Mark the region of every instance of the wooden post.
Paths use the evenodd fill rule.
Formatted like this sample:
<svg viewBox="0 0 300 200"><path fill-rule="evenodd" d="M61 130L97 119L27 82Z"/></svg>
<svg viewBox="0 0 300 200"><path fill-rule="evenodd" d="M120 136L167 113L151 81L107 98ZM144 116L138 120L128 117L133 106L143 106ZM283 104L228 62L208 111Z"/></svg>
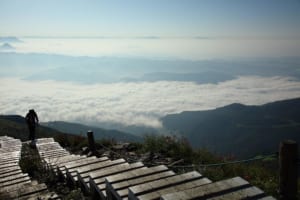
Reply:
<svg viewBox="0 0 300 200"><path fill-rule="evenodd" d="M93 131L89 130L87 133L89 146L90 151L95 155L96 150L95 145L94 136L93 135Z"/></svg>
<svg viewBox="0 0 300 200"><path fill-rule="evenodd" d="M297 199L297 178L298 180L297 171L297 152L298 150L297 146L298 146L296 142L291 140L287 140L280 143L279 156L279 195L281 200L292 200Z"/></svg>

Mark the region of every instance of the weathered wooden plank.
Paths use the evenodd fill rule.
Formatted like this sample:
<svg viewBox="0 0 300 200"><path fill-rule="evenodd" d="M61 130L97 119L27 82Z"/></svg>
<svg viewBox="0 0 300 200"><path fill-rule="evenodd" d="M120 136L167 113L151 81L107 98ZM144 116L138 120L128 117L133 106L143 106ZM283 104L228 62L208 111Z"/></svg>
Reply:
<svg viewBox="0 0 300 200"><path fill-rule="evenodd" d="M59 149L63 149L58 143L54 143L50 145L47 145L49 144L45 145L37 146L37 148L39 152L43 152L51 150Z"/></svg>
<svg viewBox="0 0 300 200"><path fill-rule="evenodd" d="M1 148L0 149L0 154L5 153L16 151L20 151L21 149L21 147L17 147L13 146L15 147L11 147L7 148L9 147Z"/></svg>
<svg viewBox="0 0 300 200"><path fill-rule="evenodd" d="M18 163L20 159L21 158L15 158L13 159L12 157L11 159L3 160L0 161L0 165L10 163L14 163L12 162Z"/></svg>
<svg viewBox="0 0 300 200"><path fill-rule="evenodd" d="M16 170L14 171L10 171L6 173L1 174L0 176L0 180L3 178L10 176L11 176L22 173L22 171L20 170Z"/></svg>
<svg viewBox="0 0 300 200"><path fill-rule="evenodd" d="M21 189L19 188L27 187L31 187L33 185L37 185L35 184L29 180L28 181L28 182L12 185L2 188L0 188L0 193L7 193L15 191Z"/></svg>
<svg viewBox="0 0 300 200"><path fill-rule="evenodd" d="M39 153L41 156L46 155L47 155L57 152L68 152L64 149L60 148L54 148L56 149L51 149L43 151L39 151Z"/></svg>
<svg viewBox="0 0 300 200"><path fill-rule="evenodd" d="M207 184L211 183L211 181L209 179L205 178L201 178L201 179L190 181L185 183L181 183L175 186L170 186L162 188L159 189L148 193L137 196L137 199L150 200L159 199L162 195L177 192L183 190L184 190Z"/></svg>
<svg viewBox="0 0 300 200"><path fill-rule="evenodd" d="M12 157L20 157L20 155L21 151L19 150L15 150L15 151L3 153L1 153L1 159L6 159Z"/></svg>
<svg viewBox="0 0 300 200"><path fill-rule="evenodd" d="M83 166L76 168L71 169L67 169L67 175L68 177L72 182L74 185L78 180L78 176L82 175L83 178L85 178L88 176L88 172L89 172L102 169L123 163L127 162L123 159L116 159L118 160L110 161L112 160L101 161L88 165Z"/></svg>
<svg viewBox="0 0 300 200"><path fill-rule="evenodd" d="M7 181L3 183L0 183L0 187L4 187L12 185L17 184L24 182L30 181L30 178L27 176L29 175L22 177L21 177L13 180Z"/></svg>
<svg viewBox="0 0 300 200"><path fill-rule="evenodd" d="M59 157L67 155L70 155L70 153L64 150L57 150L48 152L44 153L41 153L40 156L45 159L46 158L51 159L51 157Z"/></svg>
<svg viewBox="0 0 300 200"><path fill-rule="evenodd" d="M21 170L19 165L18 165L11 167L2 169L1 171L0 169L0 175L5 174L12 171Z"/></svg>
<svg viewBox="0 0 300 200"><path fill-rule="evenodd" d="M46 143L55 142L53 138L40 138L36 140L37 145L38 144L41 144Z"/></svg>
<svg viewBox="0 0 300 200"><path fill-rule="evenodd" d="M13 175L3 178L0 179L0 184L13 180L28 176L27 174L20 173L18 174Z"/></svg>
<svg viewBox="0 0 300 200"><path fill-rule="evenodd" d="M256 200L277 200L275 198L271 196L266 196L268 197L259 198Z"/></svg>
<svg viewBox="0 0 300 200"><path fill-rule="evenodd" d="M39 152L39 154L41 157L45 157L50 155L54 155L60 153L66 153L71 154L69 152L64 149L53 149L55 150L51 150L43 152Z"/></svg>
<svg viewBox="0 0 300 200"><path fill-rule="evenodd" d="M127 162L123 159L119 159L113 161L109 160L96 163L89 165L84 166L77 168L76 168L69 170L67 168L67 175L74 184L78 181L78 176L81 176L79 177L80 179L82 175L82 179L88 177L89 173L93 171L102 170L103 170L108 167L112 167ZM104 162L106 163L103 163Z"/></svg>
<svg viewBox="0 0 300 200"><path fill-rule="evenodd" d="M15 191L24 186L24 185L28 186L26 185L31 185L31 181L30 180L26 180L28 181L25 181L11 185L6 186L4 187L0 187L0 193L6 193L10 192Z"/></svg>
<svg viewBox="0 0 300 200"><path fill-rule="evenodd" d="M41 192L29 195L27 195L23 197L19 197L18 200L59 200L63 198L61 198L56 194L53 192L43 191Z"/></svg>
<svg viewBox="0 0 300 200"><path fill-rule="evenodd" d="M20 141L16 140L8 140L6 141L2 141L1 144L1 148L13 146L21 146L22 144Z"/></svg>
<svg viewBox="0 0 300 200"><path fill-rule="evenodd" d="M84 171L84 173L82 173L82 170L79 170L77 173L77 177L79 185L81 188L85 193L89 193L89 177L91 173L97 171L110 169L119 165L126 163L127 162L123 159L120 159L112 161L106 163L98 168L94 168L93 170L88 171Z"/></svg>
<svg viewBox="0 0 300 200"><path fill-rule="evenodd" d="M44 160L46 158L51 159L55 159L59 157L65 156L66 155L70 155L67 153L55 153L57 154L49 155L48 155L42 158Z"/></svg>
<svg viewBox="0 0 300 200"><path fill-rule="evenodd" d="M120 199L127 198L128 196L128 189L129 187L144 183L150 182L152 181L161 179L177 175L172 171L164 171L162 172L145 176L137 177L133 179L126 180L114 183L108 182L106 177L106 191L108 199Z"/></svg>
<svg viewBox="0 0 300 200"><path fill-rule="evenodd" d="M5 170L7 168L13 167L18 165L18 163L9 163L7 164L1 165L0 167L0 171Z"/></svg>
<svg viewBox="0 0 300 200"><path fill-rule="evenodd" d="M79 160L87 157L85 156L83 156L71 154L72 155L68 155L54 159L47 159L49 158L44 159L48 164L54 167L62 163L65 163L71 161Z"/></svg>
<svg viewBox="0 0 300 200"><path fill-rule="evenodd" d="M22 148L21 147L21 143L13 142L4 142L6 143L2 143L2 147L0 148L8 148L14 146Z"/></svg>
<svg viewBox="0 0 300 200"><path fill-rule="evenodd" d="M129 198L136 199L137 199L137 196L139 196L143 195L147 193L150 193L156 190L162 189L168 187L170 187L185 183L189 181L197 180L198 179L202 178L202 175L199 173L195 171L194 171L174 176L163 179L150 182L134 186L129 188L129 195L128 193Z"/></svg>
<svg viewBox="0 0 300 200"><path fill-rule="evenodd" d="M44 159L49 166L50 166L51 170L55 172L56 174L57 170L58 165L65 163L71 162L72 161L76 161L86 158L86 156L74 155L65 155L67 156L58 157L54 159L52 158L48 158Z"/></svg>
<svg viewBox="0 0 300 200"><path fill-rule="evenodd" d="M116 160L112 160L114 161L109 160L103 161L103 162L90 165L81 167L76 169L78 178L83 180L83 179L88 177L91 172L95 171L104 170L111 167L125 163L126 163L126 160L122 159L118 159Z"/></svg>
<svg viewBox="0 0 300 200"><path fill-rule="evenodd" d="M107 157L103 157L97 158L94 156L93 157L89 157L84 159L79 160L66 163L63 164L58 166L58 171L60 174L62 176L66 178L66 171L67 169L71 170L71 169L79 167L84 166L95 163L107 160L109 159Z"/></svg>
<svg viewBox="0 0 300 200"><path fill-rule="evenodd" d="M120 181L130 180L131 179L144 176L161 172L170 170L164 165L160 165L158 166L157 166L149 168L145 167L146 168L141 168L134 170L130 171L115 175L110 176L106 178L109 183L111 184L116 183Z"/></svg>
<svg viewBox="0 0 300 200"><path fill-rule="evenodd" d="M41 192L43 191L47 191L47 186L44 184L39 184L35 185L28 185L21 187L20 187L16 190L9 192L3 193L0 197L8 199L16 198L20 199L18 198L22 197L34 194L36 195Z"/></svg>
<svg viewBox="0 0 300 200"><path fill-rule="evenodd" d="M171 194L164 195L160 198L163 200L172 200L177 196L184 197L188 197L188 199L205 199L214 197L226 194L227 193L233 192L241 189L249 187L250 185L248 182L243 179L239 177L234 178L220 181L198 187L196 187L182 191Z"/></svg>
<svg viewBox="0 0 300 200"><path fill-rule="evenodd" d="M218 196L210 198L207 199L214 200L222 200L226 199L235 200L250 199L248 198L255 199L253 198L258 199L266 196L264 192L258 188L256 187L247 187L249 188L245 188L232 192Z"/></svg>
<svg viewBox="0 0 300 200"><path fill-rule="evenodd" d="M6 152L0 153L0 154L1 158L0 156L1 160L3 160L8 159L14 157L20 157L21 153L21 150L15 150L10 152Z"/></svg>
<svg viewBox="0 0 300 200"><path fill-rule="evenodd" d="M108 160L108 157L102 157L98 158L94 156L90 157L88 157L84 159L73 161L61 164L58 165L58 167L60 171L68 169L76 168L77 167L84 166L90 164L96 163L100 161L103 161Z"/></svg>
<svg viewBox="0 0 300 200"><path fill-rule="evenodd" d="M56 159L58 157L62 157L68 155L70 155L70 153L66 151L52 151L54 152L49 152L45 154L40 155L41 158L46 159Z"/></svg>
<svg viewBox="0 0 300 200"><path fill-rule="evenodd" d="M16 160L1 161L0 162L0 166L7 164L17 163L18 164L19 163L19 159L14 159Z"/></svg>
<svg viewBox="0 0 300 200"><path fill-rule="evenodd" d="M1 153L1 158L4 159L12 157L19 157L20 155L20 151L12 151L14 152Z"/></svg>
<svg viewBox="0 0 300 200"><path fill-rule="evenodd" d="M116 174L121 173L127 171L133 170L139 168L144 167L143 163L139 162L138 162L130 164L126 163L125 163L118 165L113 166L108 169L91 172L89 179L90 190L93 196L97 196L100 195L100 197L105 199L106 198L105 183L105 177Z"/></svg>

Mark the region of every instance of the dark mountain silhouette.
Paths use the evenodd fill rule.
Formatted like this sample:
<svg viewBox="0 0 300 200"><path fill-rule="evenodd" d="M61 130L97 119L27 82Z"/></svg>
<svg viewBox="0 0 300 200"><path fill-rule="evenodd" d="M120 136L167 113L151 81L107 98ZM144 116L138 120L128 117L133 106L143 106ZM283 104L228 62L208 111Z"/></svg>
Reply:
<svg viewBox="0 0 300 200"><path fill-rule="evenodd" d="M99 128L100 127L89 126L77 123L73 123L61 121L55 121L51 122L41 123L45 126L58 130L62 132L70 133L78 135L78 134L85 135L88 130L93 130L95 139L99 139L108 138L106 139L112 138L116 140L117 141L141 141L142 139L143 138L134 135L116 130L110 130Z"/></svg>
<svg viewBox="0 0 300 200"><path fill-rule="evenodd" d="M28 140L28 136L29 134L27 126L25 122L25 118L21 116L17 115L0 115L0 136L5 135L20 139L23 141ZM54 137L57 135L68 135L66 134L58 131L47 127L42 126L38 126L37 131L36 137L38 138L45 137Z"/></svg>
<svg viewBox="0 0 300 200"><path fill-rule="evenodd" d="M71 123L65 122L49 122L47 123L42 123L38 126L37 131L37 137L53 137L56 135L67 135L69 134L74 135L78 135L82 133L83 136L86 136L86 132L89 130L93 130L95 139L107 139L112 138L118 141L141 141L142 138L126 133L114 130L107 130L99 128L87 126L80 124ZM28 140L28 129L24 117L17 115L0 115L0 135L7 135L24 140Z"/></svg>
<svg viewBox="0 0 300 200"><path fill-rule="evenodd" d="M4 44L0 46L0 50L14 50L15 48L11 45L8 43L4 43Z"/></svg>
<svg viewBox="0 0 300 200"><path fill-rule="evenodd" d="M5 43L9 43L7 42L12 43L16 43L23 42L21 40L16 37L10 36L6 36L8 37L0 37L0 42Z"/></svg>
<svg viewBox="0 0 300 200"><path fill-rule="evenodd" d="M220 154L232 154L241 157L253 156L257 154L264 154L276 152L278 149L278 144L285 139L291 139L300 142L300 98L294 99L281 101L270 103L260 106L248 106L236 103L213 110L201 111L190 111L164 116L162 120L164 127L172 131L178 132L188 139L194 147L204 147Z"/></svg>

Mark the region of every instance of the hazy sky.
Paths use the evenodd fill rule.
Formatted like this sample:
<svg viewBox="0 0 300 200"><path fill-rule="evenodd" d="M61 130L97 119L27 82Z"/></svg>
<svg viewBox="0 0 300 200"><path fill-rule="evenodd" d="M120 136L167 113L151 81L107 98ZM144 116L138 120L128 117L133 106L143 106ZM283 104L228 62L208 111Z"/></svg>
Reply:
<svg viewBox="0 0 300 200"><path fill-rule="evenodd" d="M0 0L0 24L1 30L0 35L5 36L11 35L18 36L62 36L66 37L75 36L109 36L126 37L147 36L170 37L193 37L197 36L204 37L221 37L225 36L234 37L276 37L291 38L300 37L300 0L294 0L183 0L112 0L106 1L94 0Z"/></svg>

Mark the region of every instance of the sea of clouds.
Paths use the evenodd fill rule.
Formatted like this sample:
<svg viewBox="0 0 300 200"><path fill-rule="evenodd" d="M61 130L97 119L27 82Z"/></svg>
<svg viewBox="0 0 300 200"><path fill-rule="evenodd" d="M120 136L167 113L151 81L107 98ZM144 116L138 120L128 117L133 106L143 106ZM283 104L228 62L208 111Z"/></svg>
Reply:
<svg viewBox="0 0 300 200"><path fill-rule="evenodd" d="M159 118L167 114L191 110L201 110L212 109L230 104L235 102L251 105L258 105L274 101L292 98L300 97L300 82L288 77L271 77L243 76L236 79L215 84L198 84L191 82L177 82L171 81L128 83L97 84L83 85L69 82L47 81L31 81L14 78L1 78L0 81L0 114L14 114L25 115L29 108L34 108L37 112L41 121L55 121L59 120L85 123L110 122L121 123L125 125L135 125L159 128L162 126Z"/></svg>

